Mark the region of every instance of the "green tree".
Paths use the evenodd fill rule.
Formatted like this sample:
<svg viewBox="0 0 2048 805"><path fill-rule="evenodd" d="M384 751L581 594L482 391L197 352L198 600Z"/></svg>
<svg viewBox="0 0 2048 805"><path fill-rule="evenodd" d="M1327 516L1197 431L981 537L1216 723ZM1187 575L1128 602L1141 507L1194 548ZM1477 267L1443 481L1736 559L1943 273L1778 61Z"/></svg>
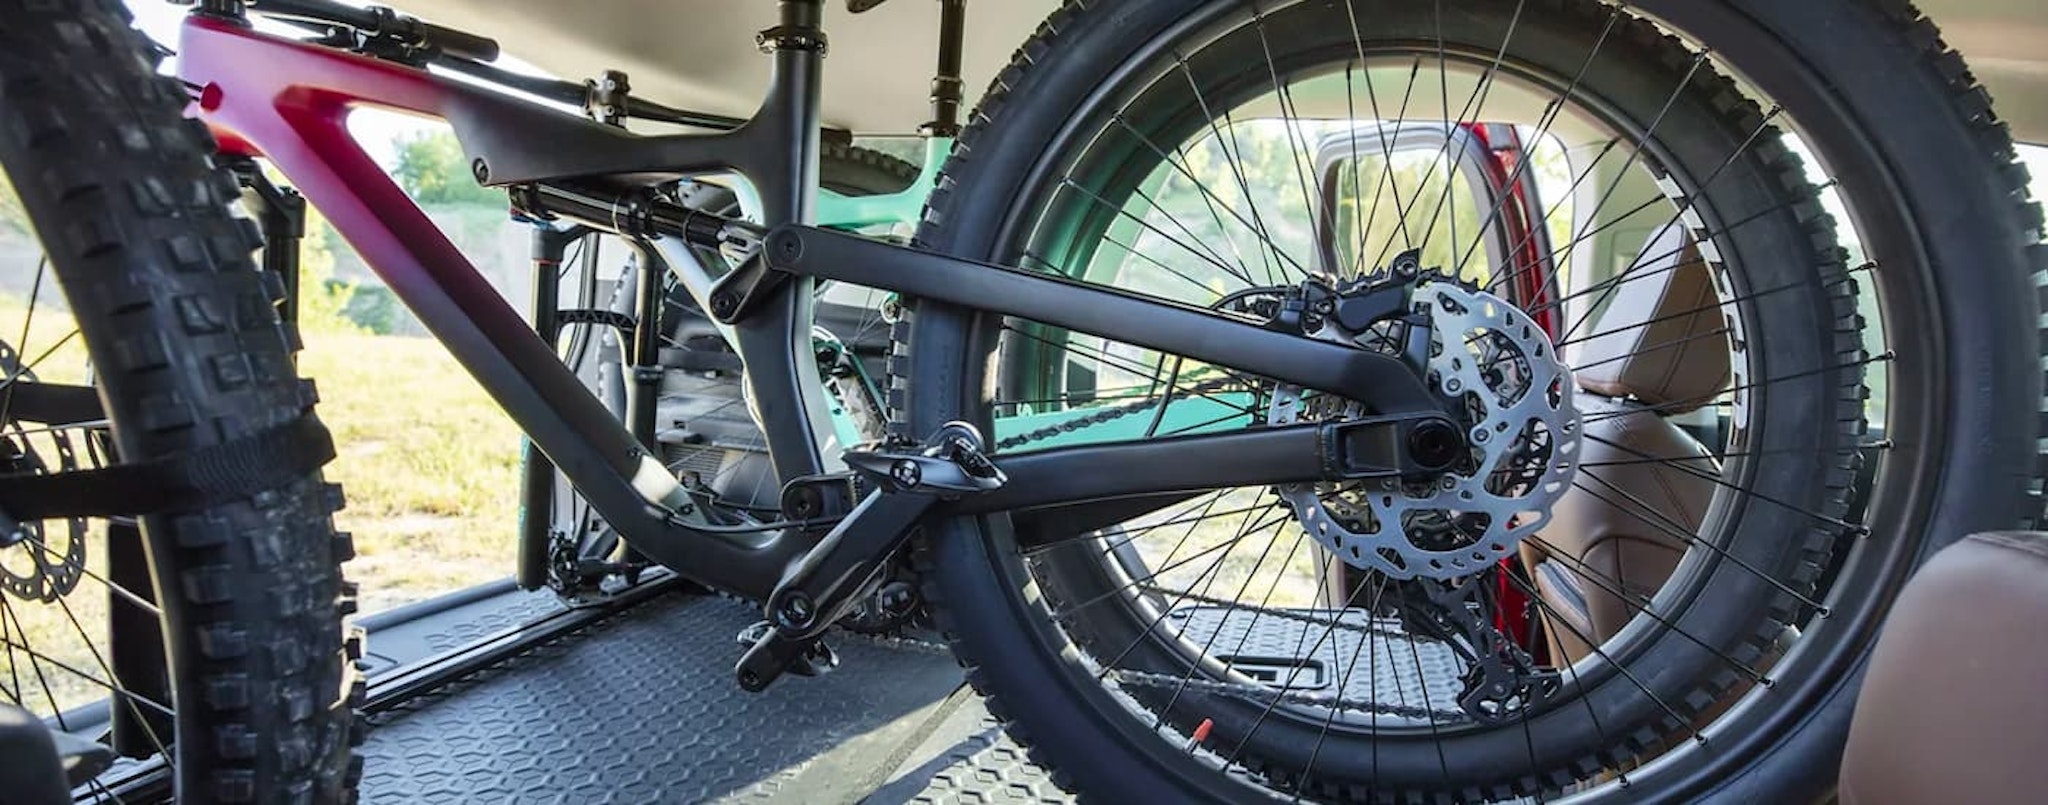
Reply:
<svg viewBox="0 0 2048 805"><path fill-rule="evenodd" d="M300 243L300 275L299 322L302 330L308 332L354 333L365 328L346 314L357 291L357 284L334 278L335 262L334 251L337 235L323 216L316 210L308 208L305 238Z"/></svg>
<svg viewBox="0 0 2048 805"><path fill-rule="evenodd" d="M502 205L506 199L501 191L480 186L473 180L466 156L450 130L433 128L397 140L398 163L394 173L402 188L420 204L479 204Z"/></svg>

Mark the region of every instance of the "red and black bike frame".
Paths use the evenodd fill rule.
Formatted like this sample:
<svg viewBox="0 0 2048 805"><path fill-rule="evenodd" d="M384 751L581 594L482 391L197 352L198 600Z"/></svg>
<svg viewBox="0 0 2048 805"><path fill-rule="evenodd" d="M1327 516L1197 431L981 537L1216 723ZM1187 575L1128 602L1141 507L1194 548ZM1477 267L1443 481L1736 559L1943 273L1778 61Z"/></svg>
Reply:
<svg viewBox="0 0 2048 805"><path fill-rule="evenodd" d="M1007 267L987 266L811 227L819 146L823 0L782 0L779 24L763 35L773 62L772 83L757 114L726 132L643 136L410 65L257 31L233 15L193 14L184 25L179 70L196 94L196 112L218 132L225 151L267 159L314 205L604 518L637 550L696 581L762 598L820 536L814 528L743 533L709 526L659 459L565 367L546 339L505 300L349 134L346 117L356 108L379 107L447 120L481 183L506 187L528 217L554 216L625 236L672 261L695 259L687 244L709 242L738 224L658 201L646 188L694 173L739 173L755 185L762 202L761 254L720 281L711 309L732 326L774 467L784 483L825 469L824 414L812 344L812 282L794 280L813 276L891 290L924 300L1013 315L1336 393L1368 404L1384 417L1374 422L1295 426L998 456L1009 486L945 506L947 514L1013 511L1052 519L1076 536L1205 489L1380 476L1412 469L1406 444L1417 425L1442 426L1442 407L1401 360L1185 306Z"/></svg>

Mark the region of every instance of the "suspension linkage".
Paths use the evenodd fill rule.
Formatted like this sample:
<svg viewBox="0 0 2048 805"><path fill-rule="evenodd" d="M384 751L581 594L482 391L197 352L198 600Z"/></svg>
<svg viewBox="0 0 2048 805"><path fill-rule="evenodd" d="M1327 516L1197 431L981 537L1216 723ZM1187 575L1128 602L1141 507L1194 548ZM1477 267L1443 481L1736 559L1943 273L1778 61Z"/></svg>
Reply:
<svg viewBox="0 0 2048 805"><path fill-rule="evenodd" d="M957 421L941 427L924 445L849 452L844 457L848 466L875 490L786 572L764 607L766 619L741 633L741 643L750 645L734 669L740 687L758 693L787 671L812 676L836 668L838 658L818 637L860 602L861 595L911 535L917 523L942 502L1002 488L1007 478L983 452L985 442L976 428Z"/></svg>

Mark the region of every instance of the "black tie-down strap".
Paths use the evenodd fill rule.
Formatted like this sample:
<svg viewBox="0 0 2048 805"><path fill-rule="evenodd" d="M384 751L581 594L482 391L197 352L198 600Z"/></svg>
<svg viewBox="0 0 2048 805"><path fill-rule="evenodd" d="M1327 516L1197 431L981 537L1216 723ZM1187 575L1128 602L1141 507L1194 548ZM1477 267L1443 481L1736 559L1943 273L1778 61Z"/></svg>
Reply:
<svg viewBox="0 0 2048 805"><path fill-rule="evenodd" d="M17 522L70 517L138 516L197 510L247 498L259 492L280 487L322 467L337 455L329 430L309 411L290 423L243 438L171 456L95 469L48 474L26 473L0 476L0 512Z"/></svg>

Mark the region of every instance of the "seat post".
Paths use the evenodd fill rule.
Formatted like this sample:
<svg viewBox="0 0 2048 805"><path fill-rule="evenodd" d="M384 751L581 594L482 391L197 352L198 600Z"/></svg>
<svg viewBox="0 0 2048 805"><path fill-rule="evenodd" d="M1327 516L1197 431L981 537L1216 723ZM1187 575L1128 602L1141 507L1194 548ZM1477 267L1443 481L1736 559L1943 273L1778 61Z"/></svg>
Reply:
<svg viewBox="0 0 2048 805"><path fill-rule="evenodd" d="M966 0L938 0L941 6L938 63L931 87L932 120L921 127L921 134L932 137L956 137L961 129L960 112L964 97L964 84L961 74L962 70Z"/></svg>

